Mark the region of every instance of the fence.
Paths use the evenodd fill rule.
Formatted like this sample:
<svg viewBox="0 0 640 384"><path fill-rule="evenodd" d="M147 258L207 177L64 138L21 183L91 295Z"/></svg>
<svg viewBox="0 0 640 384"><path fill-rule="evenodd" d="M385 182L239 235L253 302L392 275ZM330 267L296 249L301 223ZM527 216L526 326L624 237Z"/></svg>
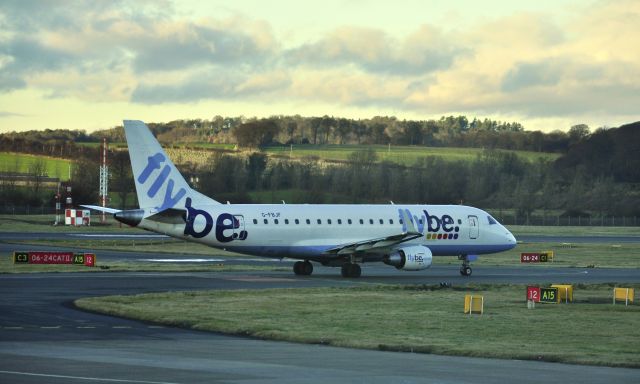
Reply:
<svg viewBox="0 0 640 384"><path fill-rule="evenodd" d="M543 226L638 226L640 223L640 218L636 216L597 216L599 217L585 216L521 216L505 214L506 215L493 214L494 218L504 225L520 225Z"/></svg>
<svg viewBox="0 0 640 384"><path fill-rule="evenodd" d="M55 215L55 207L42 205L44 206L14 205L4 205L0 207L0 214L8 215L43 215L48 214ZM61 210L60 214L64 214L64 210Z"/></svg>

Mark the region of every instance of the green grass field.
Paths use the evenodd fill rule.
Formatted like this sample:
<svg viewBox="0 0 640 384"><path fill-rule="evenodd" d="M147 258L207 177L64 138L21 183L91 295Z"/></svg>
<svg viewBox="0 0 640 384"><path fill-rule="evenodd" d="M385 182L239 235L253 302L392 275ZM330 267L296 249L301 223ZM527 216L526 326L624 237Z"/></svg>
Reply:
<svg viewBox="0 0 640 384"><path fill-rule="evenodd" d="M438 156L450 161L460 160L467 161L475 160L477 156L482 154L483 149L477 148L428 147L414 146L392 146L390 147L382 145L294 145L293 148L289 147L268 147L264 149L266 153L271 154L289 156L295 158L301 158L311 156L315 156L321 159L330 160L348 160L348 158L353 152L370 148L375 151L380 161L388 161L405 165L414 165L419 158L430 156ZM540 158L547 160L553 160L560 156L558 154L522 151L506 151L500 150L504 152L511 152L532 162Z"/></svg>
<svg viewBox="0 0 640 384"><path fill-rule="evenodd" d="M69 165L73 166L71 160L24 154L4 152L0 152L0 172L11 172L28 173L31 166L37 159L41 158L45 160L46 164L46 172L49 177L57 177L66 182L69 178Z"/></svg>
<svg viewBox="0 0 640 384"><path fill-rule="evenodd" d="M83 309L173 326L269 339L357 348L513 359L523 359L613 366L640 367L640 334L637 329L640 306L611 305L612 285L579 285L574 288L574 304L538 304L534 310L526 309L524 285L469 285L444 289L434 286L373 286L350 288L278 289L266 290L181 292L79 299L75 304ZM463 305L465 293L484 295L485 311L483 315L463 315Z"/></svg>

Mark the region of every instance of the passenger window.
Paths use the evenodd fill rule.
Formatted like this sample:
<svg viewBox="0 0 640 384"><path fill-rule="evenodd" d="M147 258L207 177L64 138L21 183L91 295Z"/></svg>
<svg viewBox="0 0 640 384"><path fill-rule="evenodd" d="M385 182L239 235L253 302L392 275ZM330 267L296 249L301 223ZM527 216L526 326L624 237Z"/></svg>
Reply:
<svg viewBox="0 0 640 384"><path fill-rule="evenodd" d="M369 221L372 226L374 224L374 220L372 219L369 220Z"/></svg>
<svg viewBox="0 0 640 384"><path fill-rule="evenodd" d="M278 225L277 224L279 223L278 219L274 219L274 224Z"/></svg>
<svg viewBox="0 0 640 384"><path fill-rule="evenodd" d="M306 223L309 224L310 224L310 219L306 219Z"/></svg>
<svg viewBox="0 0 640 384"><path fill-rule="evenodd" d="M350 224L352 224L352 220L350 219L348 219L348 224L352 225Z"/></svg>
<svg viewBox="0 0 640 384"><path fill-rule="evenodd" d="M393 224L392 225L394 224L393 219L389 219L389 224Z"/></svg>
<svg viewBox="0 0 640 384"><path fill-rule="evenodd" d="M383 219L379 219L379 222L382 226L384 222L383 223Z"/></svg>
<svg viewBox="0 0 640 384"><path fill-rule="evenodd" d="M296 225L299 224L299 219L295 219L295 223Z"/></svg>
<svg viewBox="0 0 640 384"><path fill-rule="evenodd" d="M289 224L289 220L287 219L286 218L284 222L286 222L284 223L288 225Z"/></svg>
<svg viewBox="0 0 640 384"><path fill-rule="evenodd" d="M332 223L331 219L327 219L327 224L331 225Z"/></svg>
<svg viewBox="0 0 640 384"><path fill-rule="evenodd" d="M317 224L321 224L322 223L321 219L317 219Z"/></svg>
<svg viewBox="0 0 640 384"><path fill-rule="evenodd" d="M338 219L337 222L340 226L342 224L342 220L340 219Z"/></svg>
<svg viewBox="0 0 640 384"><path fill-rule="evenodd" d="M253 223L256 224L258 224L258 220L257 219L253 219Z"/></svg>
<svg viewBox="0 0 640 384"><path fill-rule="evenodd" d="M401 219L399 219L399 223L402 224L403 224L403 220Z"/></svg>
<svg viewBox="0 0 640 384"><path fill-rule="evenodd" d="M264 219L264 224L268 224L268 219Z"/></svg>

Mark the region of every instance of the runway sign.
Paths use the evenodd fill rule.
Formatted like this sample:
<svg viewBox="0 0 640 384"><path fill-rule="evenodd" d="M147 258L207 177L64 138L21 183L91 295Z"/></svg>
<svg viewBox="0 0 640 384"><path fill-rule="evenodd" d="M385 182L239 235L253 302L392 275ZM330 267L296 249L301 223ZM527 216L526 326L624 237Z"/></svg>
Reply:
<svg viewBox="0 0 640 384"><path fill-rule="evenodd" d="M540 254L538 253L521 253L521 263L525 263L538 262L540 261Z"/></svg>
<svg viewBox="0 0 640 384"><path fill-rule="evenodd" d="M558 302L560 302L564 301L565 303L572 302L573 302L573 289L572 285L556 284L550 286L553 288L557 288L558 290Z"/></svg>
<svg viewBox="0 0 640 384"><path fill-rule="evenodd" d="M483 314L483 296L479 295L465 295L464 306L464 314L470 314L474 313L479 314Z"/></svg>
<svg viewBox="0 0 640 384"><path fill-rule="evenodd" d="M614 305L618 301L624 301L625 305L632 304L634 300L634 288L614 288L613 303Z"/></svg>
<svg viewBox="0 0 640 384"><path fill-rule="evenodd" d="M30 251L28 252L14 252L14 264L39 264L43 265L68 264L83 265L92 267L95 266L96 258L94 253L80 253L51 251Z"/></svg>
<svg viewBox="0 0 640 384"><path fill-rule="evenodd" d="M540 287L534 286L528 286L527 289L527 301L540 302Z"/></svg>
<svg viewBox="0 0 640 384"><path fill-rule="evenodd" d="M544 303L558 303L558 288L543 288L535 286L527 286L527 301L539 302Z"/></svg>
<svg viewBox="0 0 640 384"><path fill-rule="evenodd" d="M540 301L538 302L547 303L558 303L558 289L556 288L540 288Z"/></svg>
<svg viewBox="0 0 640 384"><path fill-rule="evenodd" d="M525 253L521 253L521 263L531 263L546 262L553 261L554 255L554 251L546 251L538 253L529 252Z"/></svg>

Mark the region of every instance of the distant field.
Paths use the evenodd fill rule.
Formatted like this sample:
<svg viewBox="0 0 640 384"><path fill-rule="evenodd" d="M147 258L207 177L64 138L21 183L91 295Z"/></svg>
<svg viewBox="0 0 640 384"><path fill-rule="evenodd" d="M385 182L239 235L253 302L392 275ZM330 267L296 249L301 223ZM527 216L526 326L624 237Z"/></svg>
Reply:
<svg viewBox="0 0 640 384"><path fill-rule="evenodd" d="M483 149L477 148L428 147L414 146L397 146L371 145L295 145L292 147L269 147L265 148L265 152L269 154L290 156L295 158L299 158L311 156L316 156L322 159L331 160L347 160L350 154L356 151L365 150L370 148L374 150L380 161L388 161L405 165L413 165L420 158L430 156L436 156L441 157L449 161L461 160L470 161L483 153ZM504 152L511 152L529 161L535 161L539 158L547 160L553 160L559 157L559 154L522 151L512 151L498 150Z"/></svg>
<svg viewBox="0 0 640 384"><path fill-rule="evenodd" d="M67 159L55 158L25 154L5 152L0 152L0 172L11 172L28 173L30 167L37 159L41 158L45 160L46 164L46 172L49 177L58 177L63 181L67 181L69 178L69 167L73 162Z"/></svg>
<svg viewBox="0 0 640 384"><path fill-rule="evenodd" d="M316 157L321 160L336 161L346 161L353 152L365 150L372 148L378 156L378 161L386 161L409 166L415 164L418 159L429 156L441 157L448 161L472 161L482 154L484 149L476 148L433 147L412 146L358 145L308 145L278 146L262 148L267 155L284 156L297 159L308 157ZM236 150L237 146L233 144L205 143L177 143L170 146L165 146L165 150L175 163L179 164L187 162L201 165L205 163L211 154L211 149L224 150ZM559 157L559 154L553 153L522 151L497 150L503 152L513 153L528 161L533 162L542 159L552 161ZM125 147L127 143L110 143L110 147ZM96 146L100 143L80 143L80 145L91 146Z"/></svg>

